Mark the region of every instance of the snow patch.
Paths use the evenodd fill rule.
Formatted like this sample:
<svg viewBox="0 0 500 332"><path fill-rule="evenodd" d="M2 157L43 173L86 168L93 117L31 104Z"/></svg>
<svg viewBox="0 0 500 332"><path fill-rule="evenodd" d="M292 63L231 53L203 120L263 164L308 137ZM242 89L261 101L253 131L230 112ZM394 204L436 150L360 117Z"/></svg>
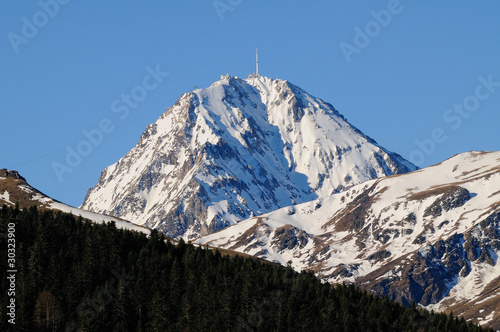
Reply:
<svg viewBox="0 0 500 332"><path fill-rule="evenodd" d="M8 191L6 189L2 195L0 195L0 199L5 201L6 203L14 205L16 204L12 202L10 200L10 195Z"/></svg>
<svg viewBox="0 0 500 332"><path fill-rule="evenodd" d="M117 228L125 229L144 233L149 235L150 230L144 227L139 226L127 221L122 220L109 216L107 216L87 211L79 208L75 208L62 203L57 202L53 202L50 206L50 208L60 210L63 212L70 213L76 216L80 216L83 218L88 219L94 222L99 223L103 223L112 221L115 222Z"/></svg>

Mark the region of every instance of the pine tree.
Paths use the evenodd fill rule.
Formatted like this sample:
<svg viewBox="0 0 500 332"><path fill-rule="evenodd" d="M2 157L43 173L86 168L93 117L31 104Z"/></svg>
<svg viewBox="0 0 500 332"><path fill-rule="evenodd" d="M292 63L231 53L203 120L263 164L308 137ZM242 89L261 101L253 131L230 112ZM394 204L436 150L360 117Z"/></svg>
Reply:
<svg viewBox="0 0 500 332"><path fill-rule="evenodd" d="M48 291L42 291L39 295L36 301L35 308L35 314L37 326L41 329L49 331L56 331L60 324L63 316L62 313L60 302L54 295Z"/></svg>

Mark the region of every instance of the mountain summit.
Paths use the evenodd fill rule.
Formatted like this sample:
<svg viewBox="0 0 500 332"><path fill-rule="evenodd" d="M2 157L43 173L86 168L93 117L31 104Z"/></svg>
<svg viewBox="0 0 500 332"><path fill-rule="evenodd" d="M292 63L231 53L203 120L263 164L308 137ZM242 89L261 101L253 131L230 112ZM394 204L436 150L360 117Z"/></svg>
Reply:
<svg viewBox="0 0 500 332"><path fill-rule="evenodd" d="M173 237L185 236L192 238L219 230L246 218L336 193L373 178L412 171L417 168L397 154L388 151L353 126L331 105L288 82L252 74L246 80L226 75L207 88L186 93L155 122L147 127L136 146L117 162L104 170L96 186L89 190L82 207L91 211L122 217L143 225L156 228Z"/></svg>

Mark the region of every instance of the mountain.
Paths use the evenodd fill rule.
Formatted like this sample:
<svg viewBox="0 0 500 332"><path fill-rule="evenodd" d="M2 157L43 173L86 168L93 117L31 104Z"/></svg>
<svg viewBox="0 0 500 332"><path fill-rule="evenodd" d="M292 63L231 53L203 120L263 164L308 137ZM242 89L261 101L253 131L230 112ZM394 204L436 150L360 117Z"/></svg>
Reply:
<svg viewBox="0 0 500 332"><path fill-rule="evenodd" d="M114 221L117 227L141 232L149 234L149 230L146 228L121 219L116 218L91 212L70 206L53 199L49 197L33 187L16 171L4 169L0 169L0 208L4 205L12 207L17 204L21 208L28 208L32 206L36 206L42 209L56 210L72 214L76 216L81 216L86 219L99 223Z"/></svg>
<svg viewBox="0 0 500 332"><path fill-rule="evenodd" d="M89 190L82 207L91 211L121 217L151 228L157 228L169 236L193 238L217 231L244 219L281 208L337 193L365 181L382 176L409 172L417 168L398 155L384 149L349 123L334 107L286 81L253 75L245 80L227 75L207 88L186 93L154 123L148 126L137 145L120 160L103 171L96 185Z"/></svg>
<svg viewBox="0 0 500 332"><path fill-rule="evenodd" d="M6 231L10 223L15 222L15 259L9 259L9 269L0 280L0 289L4 289L4 296L0 297L0 331L219 331L416 331L476 332L491 331L450 315L435 313L413 307L407 308L398 303L362 291L352 285L332 285L323 283L310 272L297 272L288 267L261 261L254 258L224 255L220 252L180 241L175 245L155 230L148 235L78 220L72 215L38 210L34 208L19 210L4 206L0 210L0 228ZM0 256L8 258L8 248L5 234L0 239Z"/></svg>
<svg viewBox="0 0 500 332"><path fill-rule="evenodd" d="M500 264L497 259L500 252L500 152L470 152L455 156L439 164L402 175L395 175L368 181L342 192L301 204L294 205L242 221L236 225L200 238L196 242L235 250L285 264L290 261L295 268L312 270L324 281L338 283L347 282L409 305L414 301L422 306L439 311L446 310L497 329L500 327Z"/></svg>

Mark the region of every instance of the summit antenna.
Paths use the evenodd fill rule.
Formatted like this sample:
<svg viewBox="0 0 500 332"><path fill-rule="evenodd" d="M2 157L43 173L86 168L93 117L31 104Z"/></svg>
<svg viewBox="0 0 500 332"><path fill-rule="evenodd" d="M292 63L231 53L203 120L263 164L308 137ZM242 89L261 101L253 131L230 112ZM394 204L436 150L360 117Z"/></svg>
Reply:
<svg viewBox="0 0 500 332"><path fill-rule="evenodd" d="M256 47L256 75L259 75L258 66L258 50Z"/></svg>

